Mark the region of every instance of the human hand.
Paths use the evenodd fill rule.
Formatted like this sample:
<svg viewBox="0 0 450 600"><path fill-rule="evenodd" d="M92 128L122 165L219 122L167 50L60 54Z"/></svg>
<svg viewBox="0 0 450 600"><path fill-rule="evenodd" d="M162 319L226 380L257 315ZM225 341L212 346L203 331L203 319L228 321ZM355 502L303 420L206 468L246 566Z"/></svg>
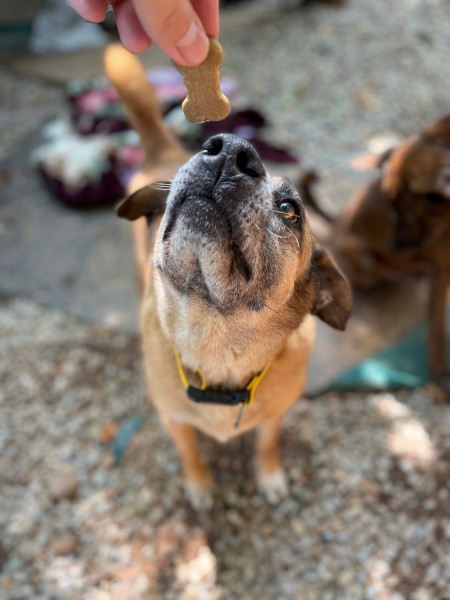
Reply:
<svg viewBox="0 0 450 600"><path fill-rule="evenodd" d="M194 66L199 64L206 58L209 47L208 37L217 37L219 29L219 0L110 0L109 4L113 7L122 44L128 50L136 53L144 51L153 41L174 61L185 66ZM105 19L109 0L69 0L72 7L87 21L98 23Z"/></svg>

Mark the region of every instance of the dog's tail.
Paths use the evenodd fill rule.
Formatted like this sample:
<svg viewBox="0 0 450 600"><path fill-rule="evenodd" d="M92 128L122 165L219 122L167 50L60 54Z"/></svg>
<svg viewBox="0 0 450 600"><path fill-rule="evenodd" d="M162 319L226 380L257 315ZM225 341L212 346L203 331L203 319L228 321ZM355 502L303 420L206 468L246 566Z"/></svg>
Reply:
<svg viewBox="0 0 450 600"><path fill-rule="evenodd" d="M105 70L110 80L117 90L131 124L140 136L142 146L146 152L147 160L153 162L168 151L174 150L179 151L182 147L172 132L165 126L158 98L152 85L148 80L144 69L138 59L119 44L111 44L106 49L104 55L104 62Z"/></svg>
<svg viewBox="0 0 450 600"><path fill-rule="evenodd" d="M299 178L297 185L301 198L307 207L311 208L316 213L329 223L333 223L336 219L328 214L320 205L316 198L316 197L312 190L313 186L319 179L318 175L313 171L306 171Z"/></svg>
<svg viewBox="0 0 450 600"><path fill-rule="evenodd" d="M139 135L146 155L145 163L129 184L129 192L134 192L139 189L161 180L171 180L180 166L189 158L189 154L165 124L159 102L155 90L147 78L145 71L137 58L117 43L107 47L104 54L104 64L106 73L117 90L131 125ZM139 289L143 292L148 272L148 261L151 249L146 219L142 217L133 222L132 230L138 269Z"/></svg>

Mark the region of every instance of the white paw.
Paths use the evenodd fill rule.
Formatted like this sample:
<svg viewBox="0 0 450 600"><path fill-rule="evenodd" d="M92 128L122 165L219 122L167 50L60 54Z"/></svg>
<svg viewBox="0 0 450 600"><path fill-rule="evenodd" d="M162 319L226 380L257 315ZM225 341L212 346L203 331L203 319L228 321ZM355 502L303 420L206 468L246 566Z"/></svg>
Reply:
<svg viewBox="0 0 450 600"><path fill-rule="evenodd" d="M257 479L258 487L260 491L265 497L269 504L274 505L278 504L285 498L286 498L289 492L289 488L287 478L284 470L281 468L269 474L265 474L259 473Z"/></svg>
<svg viewBox="0 0 450 600"><path fill-rule="evenodd" d="M198 483L185 480L184 485L186 495L192 507L198 511L207 511L211 509L213 505L212 484Z"/></svg>

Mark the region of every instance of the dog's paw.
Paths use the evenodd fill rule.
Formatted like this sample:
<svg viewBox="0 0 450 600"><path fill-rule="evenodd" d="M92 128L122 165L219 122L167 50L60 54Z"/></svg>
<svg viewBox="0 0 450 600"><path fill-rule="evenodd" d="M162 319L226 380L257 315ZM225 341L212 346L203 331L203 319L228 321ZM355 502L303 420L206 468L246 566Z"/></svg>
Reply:
<svg viewBox="0 0 450 600"><path fill-rule="evenodd" d="M289 492L289 488L287 478L284 470L281 468L269 474L259 473L257 477L258 488L265 497L269 504L273 505L277 505L285 498L286 498Z"/></svg>
<svg viewBox="0 0 450 600"><path fill-rule="evenodd" d="M188 500L193 508L198 511L207 511L211 509L213 505L213 494L212 492L213 488L212 484L192 482L185 480L184 485L186 495Z"/></svg>

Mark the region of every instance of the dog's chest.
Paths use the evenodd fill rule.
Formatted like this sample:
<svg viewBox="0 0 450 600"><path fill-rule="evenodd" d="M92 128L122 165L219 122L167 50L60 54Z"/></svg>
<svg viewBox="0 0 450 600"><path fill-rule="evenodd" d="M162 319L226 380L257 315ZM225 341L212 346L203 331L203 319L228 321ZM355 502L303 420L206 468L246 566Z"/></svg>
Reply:
<svg viewBox="0 0 450 600"><path fill-rule="evenodd" d="M174 413L170 416L171 422L188 423L220 442L224 443L250 429L258 425L262 421L259 418L255 419L254 410L248 407L243 409L239 406L188 405L185 410ZM240 423L236 425L239 417L241 417Z"/></svg>
<svg viewBox="0 0 450 600"><path fill-rule="evenodd" d="M188 302L183 305L179 303L176 310L159 310L160 322L166 338L180 355L183 366L194 373L201 368L208 386L231 389L245 387L251 377L261 370L277 348L277 335L271 336L264 335L261 323L253 322L244 316L236 315L232 318L218 314Z"/></svg>

